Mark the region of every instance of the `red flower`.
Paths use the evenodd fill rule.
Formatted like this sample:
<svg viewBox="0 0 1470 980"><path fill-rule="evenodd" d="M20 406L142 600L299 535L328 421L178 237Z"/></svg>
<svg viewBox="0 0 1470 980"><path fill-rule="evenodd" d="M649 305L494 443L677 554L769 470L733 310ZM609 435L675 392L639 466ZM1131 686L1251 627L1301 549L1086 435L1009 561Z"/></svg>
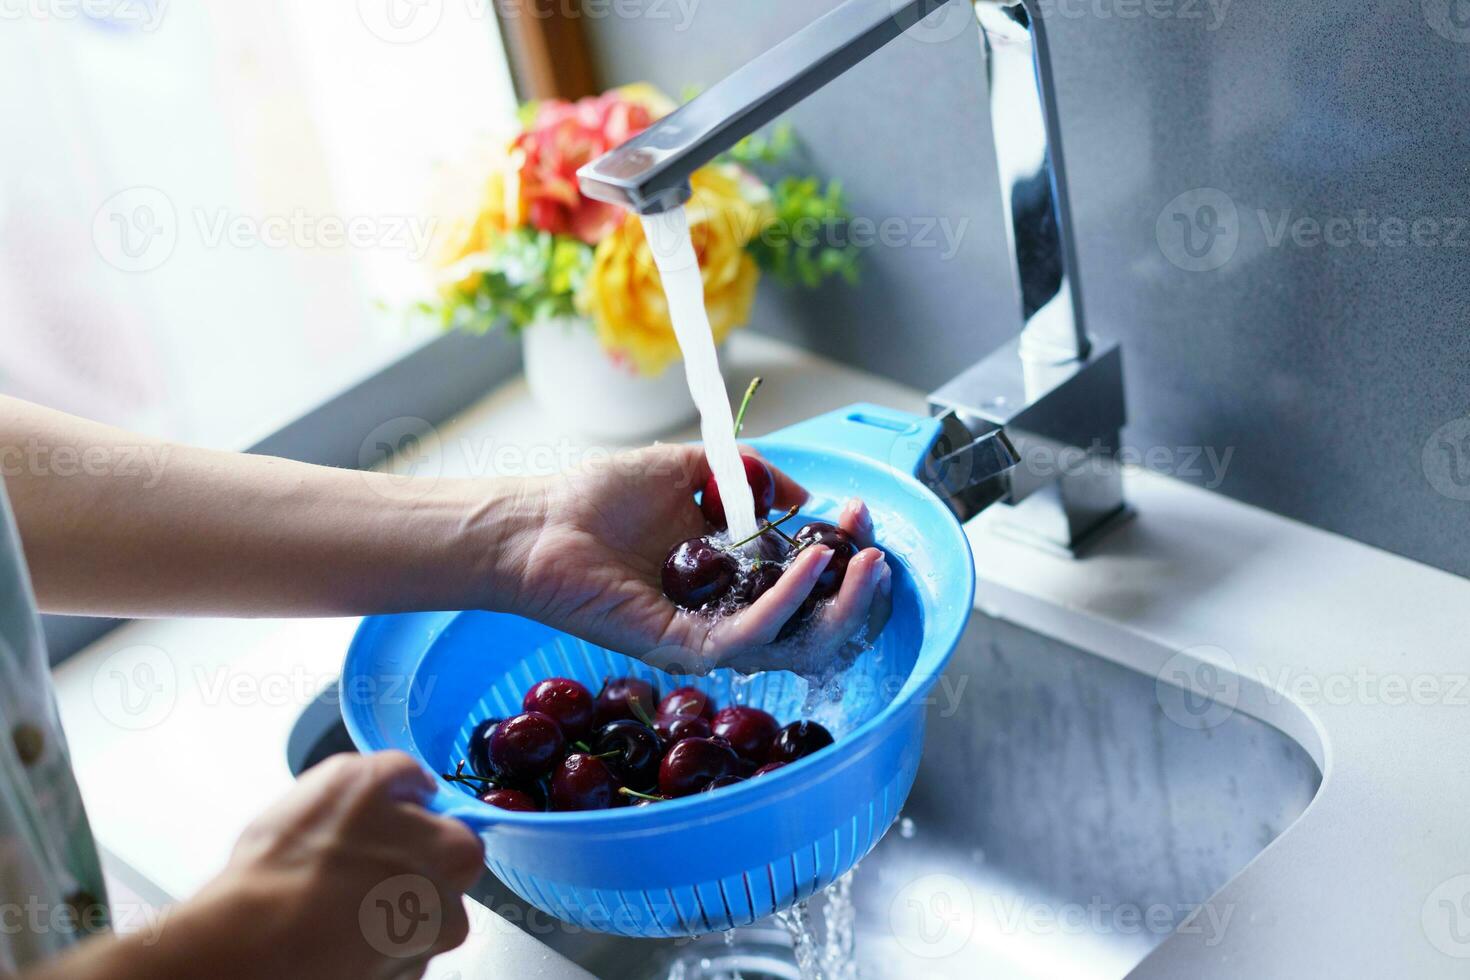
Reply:
<svg viewBox="0 0 1470 980"><path fill-rule="evenodd" d="M624 215L620 207L584 197L577 187L575 170L646 128L657 116L652 108L617 89L599 96L583 98L575 102L548 100L538 105L533 125L516 139L512 148L519 157L520 190L531 226L550 233L571 235L593 246L620 224Z"/></svg>

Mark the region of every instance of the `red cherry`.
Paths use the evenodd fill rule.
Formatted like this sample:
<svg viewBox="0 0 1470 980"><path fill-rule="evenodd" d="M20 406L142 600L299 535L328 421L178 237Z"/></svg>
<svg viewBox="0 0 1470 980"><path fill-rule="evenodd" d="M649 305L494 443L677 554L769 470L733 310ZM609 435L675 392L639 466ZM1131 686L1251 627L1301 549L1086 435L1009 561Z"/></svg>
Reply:
<svg viewBox="0 0 1470 980"><path fill-rule="evenodd" d="M530 795L519 790L504 788L494 788L480 796L481 801L506 810L529 812L540 812L542 809Z"/></svg>
<svg viewBox="0 0 1470 980"><path fill-rule="evenodd" d="M680 715L660 714L655 719L654 729L667 745L672 745L689 738L709 738L712 734L709 722L703 717L695 715Z"/></svg>
<svg viewBox="0 0 1470 980"><path fill-rule="evenodd" d="M668 715L697 716L712 720L716 712L707 692L692 686L679 687L671 692L659 703L658 710L659 714Z"/></svg>
<svg viewBox="0 0 1470 980"><path fill-rule="evenodd" d="M758 765L765 762L773 740L781 728L774 717L761 709L749 706L731 706L720 710L715 714L711 727L714 736L726 739L734 750L743 758Z"/></svg>
<svg viewBox="0 0 1470 980"><path fill-rule="evenodd" d="M674 547L667 555L661 570L661 584L664 595L677 605L690 610L698 610L721 599L733 586L740 567L735 558L705 537L686 539Z"/></svg>
<svg viewBox="0 0 1470 980"><path fill-rule="evenodd" d="M755 505L755 515L758 520L766 517L775 505L775 480L770 468L761 460L752 456L742 454L746 480L751 489ZM728 523L715 479L711 475L704 488L700 506L707 522L719 529L727 528Z"/></svg>
<svg viewBox="0 0 1470 980"><path fill-rule="evenodd" d="M498 775L511 780L530 781L548 772L561 759L565 746L563 734L554 719L539 712L528 712L512 717L496 725L490 737L487 754L492 767Z"/></svg>
<svg viewBox="0 0 1470 980"><path fill-rule="evenodd" d="M593 698L585 686L572 679L553 677L539 682L526 693L522 705L524 711L539 712L552 718L559 725L566 740L578 740L583 738L591 731L594 706Z"/></svg>
<svg viewBox="0 0 1470 980"><path fill-rule="evenodd" d="M771 743L767 758L773 763L786 763L795 761L833 744L834 739L826 728L815 722L800 720L782 728Z"/></svg>
<svg viewBox="0 0 1470 980"><path fill-rule="evenodd" d="M702 791L712 780L734 773L737 768L737 756L729 746L713 739L691 738L676 743L664 757L660 766L659 785L661 794L670 797L681 797Z"/></svg>
<svg viewBox="0 0 1470 980"><path fill-rule="evenodd" d="M478 775L488 778L495 774L488 756L489 739L501 719L487 718L476 725L469 737L467 750L468 760L471 770Z"/></svg>
<svg viewBox="0 0 1470 980"><path fill-rule="evenodd" d="M809 594L809 598L818 599L836 594L842 583L850 560L858 554L858 548L850 536L840 528L827 522L812 522L802 527L793 537L799 546L818 544L827 546L832 552L830 559Z"/></svg>
<svg viewBox="0 0 1470 980"><path fill-rule="evenodd" d="M734 587L734 594L739 605L749 605L754 603L777 583L784 569L782 565L768 561L759 561L738 573Z"/></svg>
<svg viewBox="0 0 1470 980"><path fill-rule="evenodd" d="M712 780L700 792L709 792L745 781L744 777L737 775L732 774L718 777Z"/></svg>
<svg viewBox="0 0 1470 980"><path fill-rule="evenodd" d="M622 720L632 720L647 723L656 712L658 698L655 689L648 682L632 677L608 678L595 700L594 713L594 728L600 728L613 721Z"/></svg>
<svg viewBox="0 0 1470 980"><path fill-rule="evenodd" d="M654 730L638 721L627 719L619 719L599 729L592 744L593 753L603 761L619 784L641 791L656 785L664 744Z"/></svg>
<svg viewBox="0 0 1470 980"><path fill-rule="evenodd" d="M555 811L564 811L606 809L612 806L617 796L617 783L602 760L583 753L572 753L565 758L552 776L549 795L550 808Z"/></svg>

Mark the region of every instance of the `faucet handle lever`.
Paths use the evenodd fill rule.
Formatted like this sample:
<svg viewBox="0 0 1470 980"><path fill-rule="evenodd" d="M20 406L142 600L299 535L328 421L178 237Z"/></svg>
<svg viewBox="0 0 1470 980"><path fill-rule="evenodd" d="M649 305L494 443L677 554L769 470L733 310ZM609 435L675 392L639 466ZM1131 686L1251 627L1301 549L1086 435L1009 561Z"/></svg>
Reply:
<svg viewBox="0 0 1470 980"><path fill-rule="evenodd" d="M948 409L938 416L942 432L935 442L919 478L936 493L963 520L1004 496L1008 489L1002 477L1020 462L1020 455L1003 429L980 420L973 430L955 409Z"/></svg>

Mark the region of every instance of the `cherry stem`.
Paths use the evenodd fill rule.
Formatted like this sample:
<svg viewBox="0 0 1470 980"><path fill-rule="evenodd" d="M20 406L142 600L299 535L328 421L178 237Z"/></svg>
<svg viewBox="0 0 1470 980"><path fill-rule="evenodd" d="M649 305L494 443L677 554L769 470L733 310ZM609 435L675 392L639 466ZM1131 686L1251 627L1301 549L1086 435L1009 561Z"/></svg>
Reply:
<svg viewBox="0 0 1470 980"><path fill-rule="evenodd" d="M619 787L618 792L623 795L634 798L652 801L667 801L669 797L644 793L633 790L627 787Z"/></svg>
<svg viewBox="0 0 1470 980"><path fill-rule="evenodd" d="M799 505L793 505L782 517L773 522L763 522L759 529L753 534L728 546L723 550L732 551L752 541L768 531L774 531L795 546L795 541L779 529L778 525L794 516L799 510Z"/></svg>
<svg viewBox="0 0 1470 980"><path fill-rule="evenodd" d="M585 753L591 753L591 747L583 741L579 740L575 740L571 745L579 751Z"/></svg>
<svg viewBox="0 0 1470 980"><path fill-rule="evenodd" d="M641 699L635 696L628 700L631 709L641 723L650 728L655 728L654 722L648 713L646 709L642 706Z"/></svg>
<svg viewBox="0 0 1470 980"><path fill-rule="evenodd" d="M762 377L756 375L749 384L744 394L734 421L734 434L737 438L742 430L744 417L754 394L763 381Z"/></svg>
<svg viewBox="0 0 1470 980"><path fill-rule="evenodd" d="M501 788L497 781L489 777L484 777L477 774L464 772L467 762L463 758L457 762L454 774L441 773L442 778L453 783L469 784L474 783L480 783L490 787Z"/></svg>
<svg viewBox="0 0 1470 980"><path fill-rule="evenodd" d="M622 754L620 750L615 750L607 752L593 755L589 757L601 760L603 759L612 758Z"/></svg>
<svg viewBox="0 0 1470 980"><path fill-rule="evenodd" d="M799 549L800 547L794 538L779 527L778 525L794 516L798 509L795 505L789 511L775 522L765 525L768 529L773 531L786 541L791 546Z"/></svg>

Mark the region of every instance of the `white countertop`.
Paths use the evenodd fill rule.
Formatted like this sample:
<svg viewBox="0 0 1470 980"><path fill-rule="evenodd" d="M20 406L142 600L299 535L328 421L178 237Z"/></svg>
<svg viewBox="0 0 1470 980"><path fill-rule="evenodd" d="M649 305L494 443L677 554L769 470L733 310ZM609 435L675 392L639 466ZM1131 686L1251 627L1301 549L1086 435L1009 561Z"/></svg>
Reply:
<svg viewBox="0 0 1470 980"><path fill-rule="evenodd" d="M1173 935L1135 971L1140 977L1464 976L1470 955L1470 767L1462 761L1470 740L1470 582L1161 477L1130 471L1126 492L1139 513L1082 561L1067 562L995 534L993 511L970 524L981 579L976 601L986 610L1153 675L1212 658L1227 668L1225 702L1271 723L1302 743L1324 772L1321 790L1304 815L1210 900L1241 910L1217 945L1205 947L1201 933ZM302 708L335 678L357 620L215 620L132 622L98 641L57 669L57 690L81 785L103 849L169 896L187 897L221 867L238 832L266 802L290 789L285 742ZM923 412L921 393L756 336L740 334L728 345L724 362L735 387L757 372L768 380L747 419L747 431L758 434L857 400ZM438 431L445 475L474 474L492 460L518 459L538 471L586 441L551 430L516 379ZM492 913L471 902L472 936L464 948L434 961L431 977L580 977L588 975ZM144 710L125 711L114 692L118 672L152 678L157 693Z"/></svg>

